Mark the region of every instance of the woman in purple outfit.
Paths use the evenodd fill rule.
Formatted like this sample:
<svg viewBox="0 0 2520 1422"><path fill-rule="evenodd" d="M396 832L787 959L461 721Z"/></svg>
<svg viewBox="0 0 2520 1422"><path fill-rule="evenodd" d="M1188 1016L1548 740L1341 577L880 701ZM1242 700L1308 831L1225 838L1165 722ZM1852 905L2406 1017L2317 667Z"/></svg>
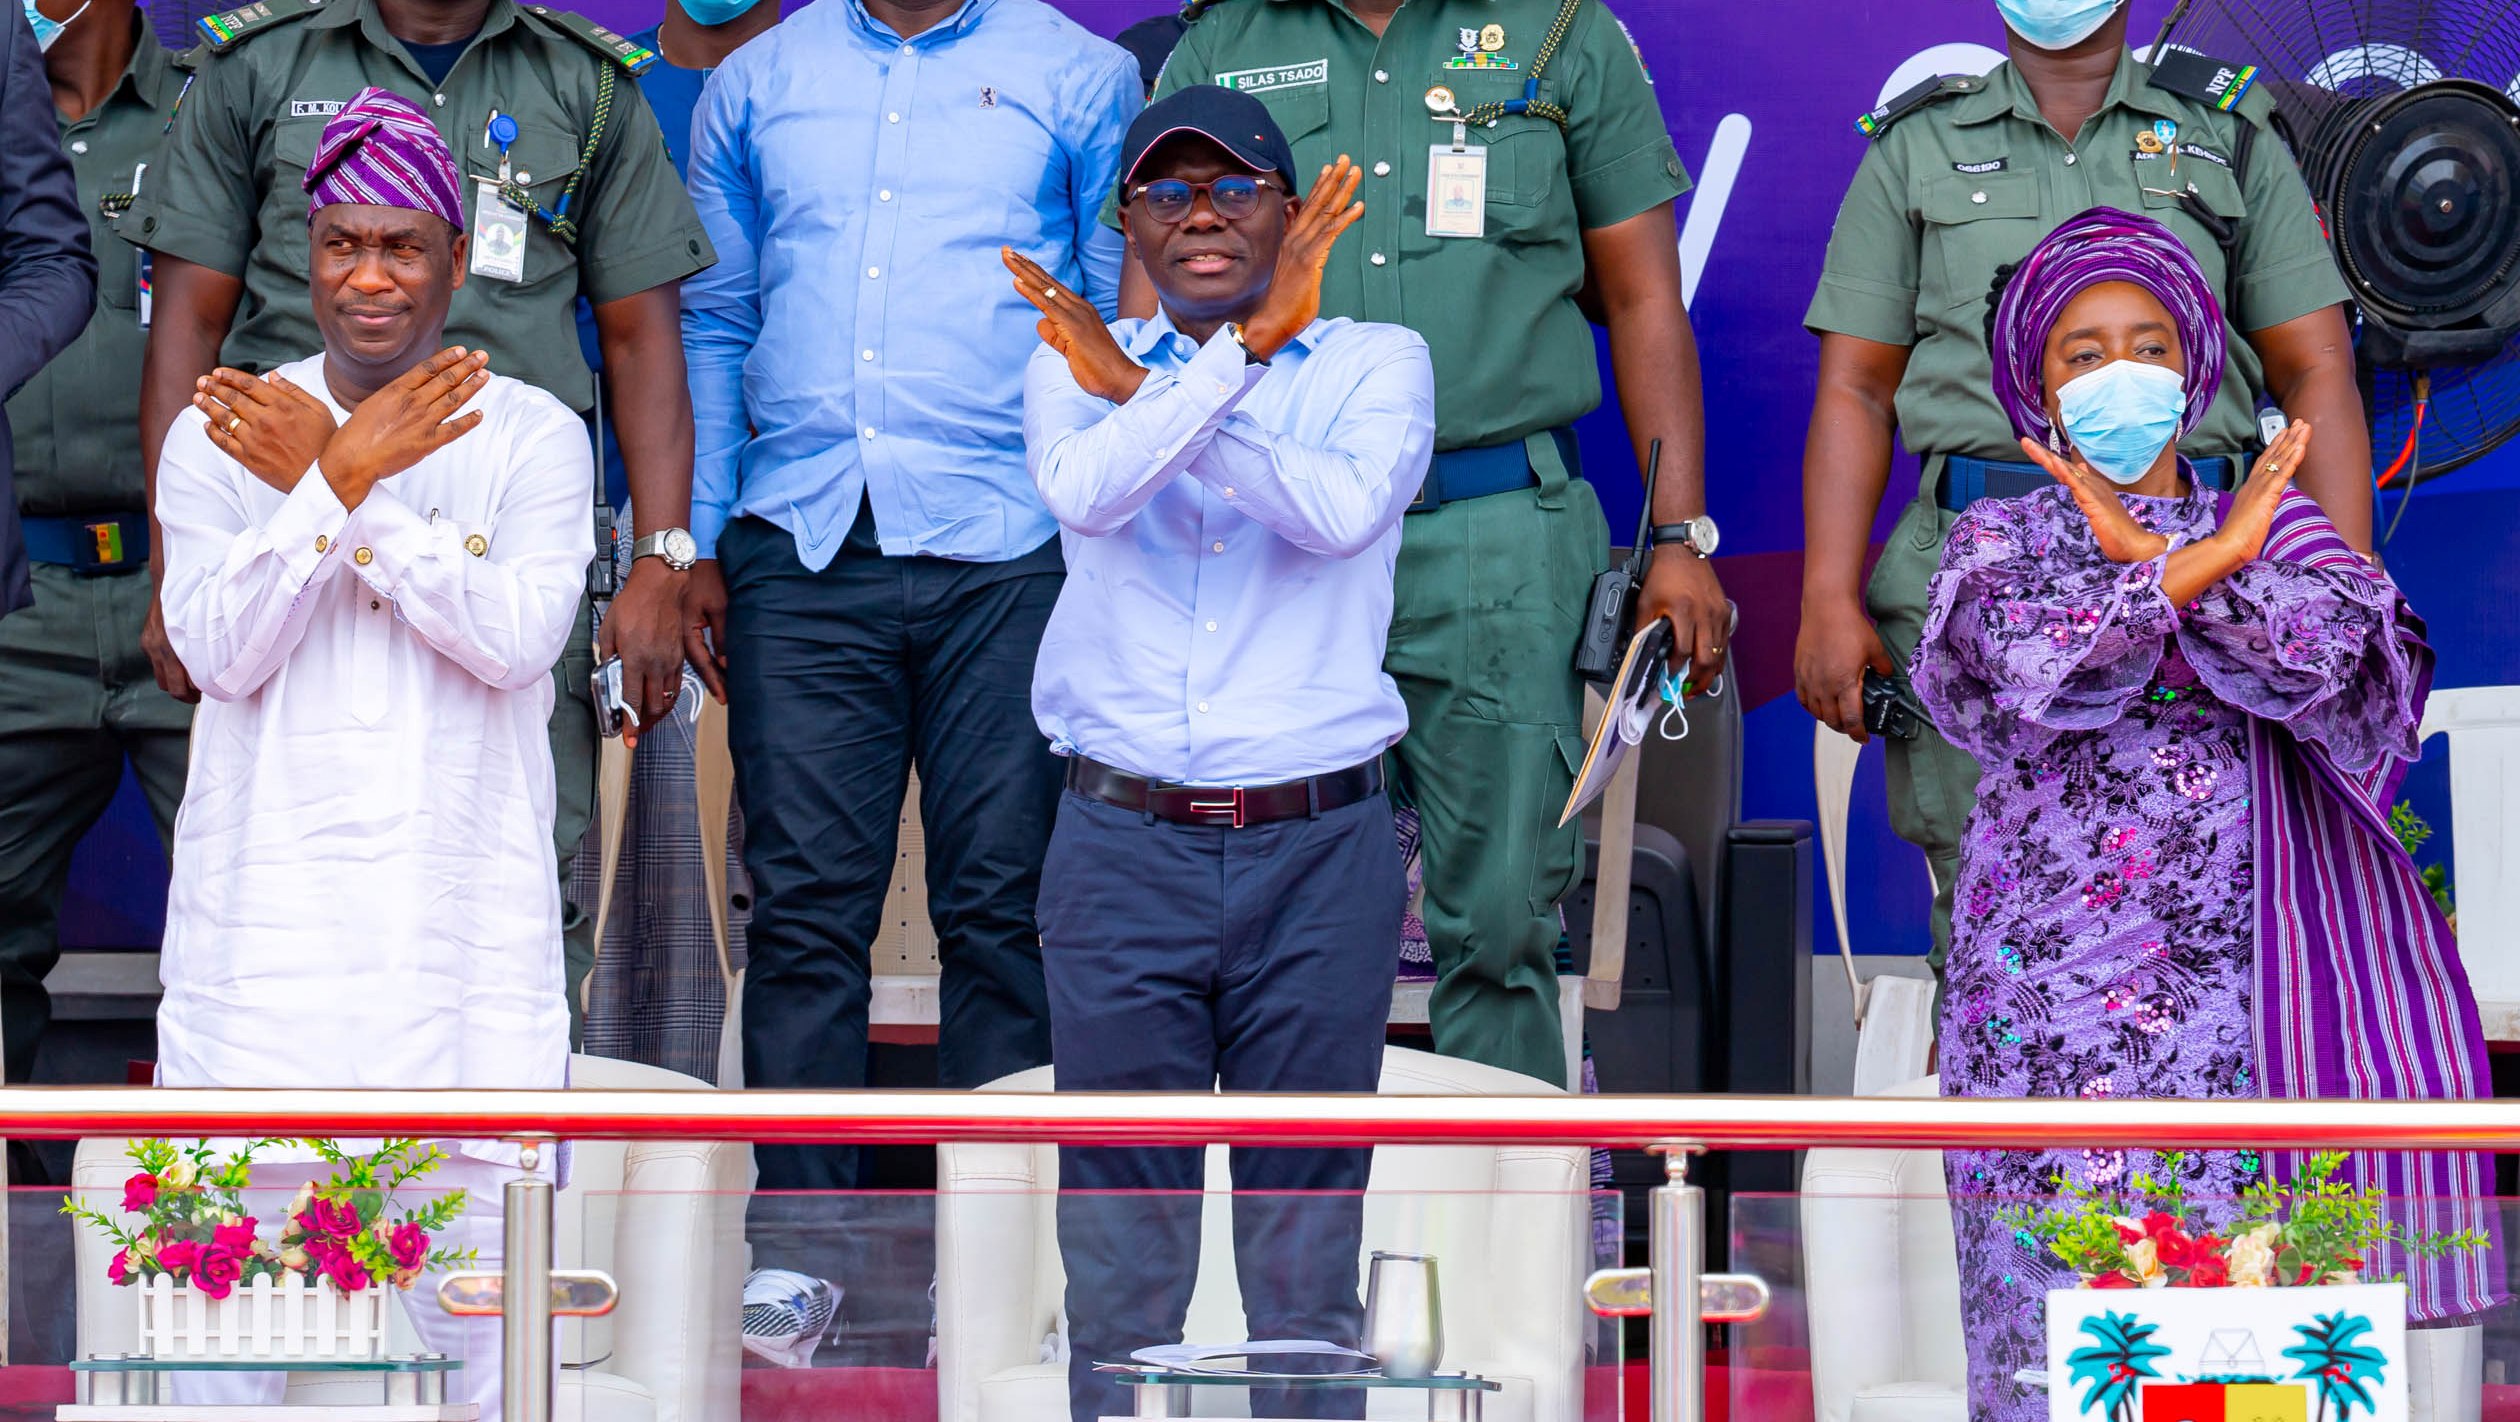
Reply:
<svg viewBox="0 0 2520 1422"><path fill-rule="evenodd" d="M1997 298L1991 341L1996 387L2026 450L2058 483L2022 498L1982 500L1955 523L1910 674L1937 726L1981 761L1984 779L1965 842L1939 1044L1946 1096L2473 1097L2487 1077L2475 1006L2442 921L2384 820L2399 773L2413 757L2432 656L2391 581L2342 542L2314 502L2288 485L2313 432L2298 422L2274 440L2237 495L2197 488L2175 445L2202 417L2223 373L2224 318L2185 245L2149 219L2099 208L2064 223L2028 255ZM1961 1255L1973 1419L2045 1418L2045 1391L2014 1376L2044 1366L2044 1292L2075 1282L2052 1257L1997 1218L2006 1204L2053 1201L2059 1176L2105 1192L2162 1163L2146 1151L1955 1151L1946 1158ZM2475 1155L2357 1155L2348 1172L2403 1197L2411 1229L2474 1228L2486 1184ZM2493 1304L2491 1254L2466 1254L2410 1268L2416 1321L2460 1320ZM2191 1199L2229 1199L2265 1170L2284 1176L2295 1163L2246 1152L2190 1153L2180 1167Z"/></svg>

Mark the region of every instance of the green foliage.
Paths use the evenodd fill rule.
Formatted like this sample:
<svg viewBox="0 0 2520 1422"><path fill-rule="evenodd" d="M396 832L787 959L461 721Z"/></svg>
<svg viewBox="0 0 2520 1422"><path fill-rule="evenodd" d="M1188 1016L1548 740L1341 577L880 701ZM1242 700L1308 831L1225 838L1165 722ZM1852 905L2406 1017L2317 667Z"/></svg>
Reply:
<svg viewBox="0 0 2520 1422"><path fill-rule="evenodd" d="M2410 802L2400 802L2392 808L2388 822L2390 830L2412 860L2436 832L2413 808ZM2454 901L2446 866L2437 863L2420 866L2421 879L2445 919L2455 915Z"/></svg>

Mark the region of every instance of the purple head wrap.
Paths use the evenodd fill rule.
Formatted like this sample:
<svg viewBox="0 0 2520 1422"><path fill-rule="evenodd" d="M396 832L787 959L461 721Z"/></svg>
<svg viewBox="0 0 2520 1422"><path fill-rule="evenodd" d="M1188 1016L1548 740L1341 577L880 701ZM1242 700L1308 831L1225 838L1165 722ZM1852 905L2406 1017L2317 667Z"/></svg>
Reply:
<svg viewBox="0 0 2520 1422"><path fill-rule="evenodd" d="M2159 300L2173 318L2184 355L2185 412L2180 432L2182 439L2201 423L2220 389L2226 357L2224 322L2217 300L2193 254L2170 230L2152 219L2100 206L2070 218L2042 239L2022 261L1998 299L1990 332L1994 393L2019 434L2045 444L2053 434L2046 409L2043 364L2047 338L2066 306L2082 292L2101 283L2124 282L2139 286Z"/></svg>
<svg viewBox="0 0 2520 1422"><path fill-rule="evenodd" d="M325 205L348 203L402 208L432 214L461 230L463 223L456 168L449 146L423 111L402 96L376 86L364 89L325 124L303 182L309 198L308 220Z"/></svg>

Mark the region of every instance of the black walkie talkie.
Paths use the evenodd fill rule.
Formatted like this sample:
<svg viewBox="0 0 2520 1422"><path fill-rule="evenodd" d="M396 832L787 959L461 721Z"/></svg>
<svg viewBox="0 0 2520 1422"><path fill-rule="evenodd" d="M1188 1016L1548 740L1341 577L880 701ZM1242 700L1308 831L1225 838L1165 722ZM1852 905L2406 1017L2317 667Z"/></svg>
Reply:
<svg viewBox="0 0 2520 1422"><path fill-rule="evenodd" d="M1637 532L1627 561L1603 572L1595 579L1586 616L1574 657L1574 670L1586 680L1607 684L1615 675L1629 634L1650 551L1649 540L1661 445L1658 438L1650 443L1644 478L1644 495Z"/></svg>

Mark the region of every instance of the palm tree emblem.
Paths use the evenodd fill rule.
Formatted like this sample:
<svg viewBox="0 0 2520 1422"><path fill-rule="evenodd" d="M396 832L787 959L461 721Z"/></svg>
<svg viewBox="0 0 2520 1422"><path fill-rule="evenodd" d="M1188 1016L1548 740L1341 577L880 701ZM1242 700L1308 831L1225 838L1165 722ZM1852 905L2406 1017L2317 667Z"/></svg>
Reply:
<svg viewBox="0 0 2520 1422"><path fill-rule="evenodd" d="M2085 1413L2099 1410L2108 1422L2133 1422L2135 1395L2140 1379L2160 1377L2151 1360L2168 1355L2171 1349L2151 1341L2160 1326L2142 1321L2136 1314L2105 1311L2100 1317L2083 1319L2079 1330L2098 1341L2068 1354L2069 1375L2068 1386L2089 1383L2079 1409Z"/></svg>
<svg viewBox="0 0 2520 1422"><path fill-rule="evenodd" d="M2386 1355L2361 1340L2373 1330L2369 1319L2340 1312L2329 1316L2314 1316L2312 1323L2294 1325L2304 1341L2283 1351L2283 1356L2300 1364L2295 1377L2314 1383L2319 1402L2316 1422L2326 1422L2332 1403L2338 1422L2347 1422L2357 1404L2366 1412L2376 1411L2376 1402L2370 1386L2384 1381Z"/></svg>

